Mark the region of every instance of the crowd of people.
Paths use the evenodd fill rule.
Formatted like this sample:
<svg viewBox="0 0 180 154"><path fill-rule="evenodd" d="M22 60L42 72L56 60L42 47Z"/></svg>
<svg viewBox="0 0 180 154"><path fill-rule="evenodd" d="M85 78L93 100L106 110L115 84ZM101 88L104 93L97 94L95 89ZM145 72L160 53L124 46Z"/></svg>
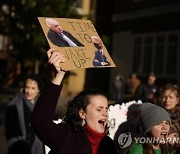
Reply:
<svg viewBox="0 0 180 154"><path fill-rule="evenodd" d="M128 148L122 150L115 142L115 141L108 136L108 98L104 92L96 89L85 90L81 92L71 100L68 103L66 114L61 123L54 123L53 118L59 97L62 89L64 76L67 72L66 70L62 70L58 63L66 63L66 57L54 49L50 49L47 51L48 63L55 68L55 72L52 78L41 91L39 78L35 75L29 75L25 80L23 89L9 104L6 113L6 136L8 148L8 154L44 154L45 150L44 146L46 145L51 149L50 154L116 154L120 153L133 154L154 154L176 154L180 153L180 141L175 143L173 139L179 139L180 133L180 108L179 110L180 92L178 86L172 84L168 84L162 87L158 87L155 83L157 77L154 73L150 73L147 79L147 82L142 82L138 79L136 74L132 74L128 79L126 83L127 89L127 93L126 97L137 100L140 99L144 103L138 105L139 111L139 128L139 133L137 137L155 138L155 142L149 143L141 143L134 140ZM117 94L116 99L120 102L121 95ZM122 79L120 75L117 76L117 80ZM168 142L161 142L167 140L165 138L169 138Z"/></svg>
<svg viewBox="0 0 180 154"><path fill-rule="evenodd" d="M140 130L138 135L146 137L157 137L151 130L156 126L160 128L162 134L163 130L165 135L169 140L168 144L159 144L157 149L157 145L145 144L133 144L128 150L119 148L120 153L129 153L127 154L140 153L170 153L175 154L180 153L180 144L179 140L180 134L180 108L179 104L180 100L180 90L178 86L171 83L167 83L159 88L156 83L157 77L154 72L150 72L147 77L145 81L143 82L138 78L136 73L131 74L126 81L121 81L124 89L124 91L120 93L123 95L121 100L116 103L120 103L125 100L141 100L143 103L139 108L140 113L139 120L141 127L149 127L149 131ZM156 133L159 131L155 129ZM162 152L157 152L160 150Z"/></svg>

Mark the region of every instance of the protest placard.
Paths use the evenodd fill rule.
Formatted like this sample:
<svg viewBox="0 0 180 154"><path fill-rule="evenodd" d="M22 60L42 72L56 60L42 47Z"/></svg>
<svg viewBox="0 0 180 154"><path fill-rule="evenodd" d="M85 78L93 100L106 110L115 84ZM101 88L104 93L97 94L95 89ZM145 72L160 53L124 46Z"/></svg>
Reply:
<svg viewBox="0 0 180 154"><path fill-rule="evenodd" d="M90 20L78 19L60 18L38 17L38 19L40 23L47 40L51 48L57 49L58 51L64 55L67 59L68 60L64 63L60 64L61 68L65 70L69 70L81 68L100 67L115 67L115 65L104 45L95 28Z"/></svg>

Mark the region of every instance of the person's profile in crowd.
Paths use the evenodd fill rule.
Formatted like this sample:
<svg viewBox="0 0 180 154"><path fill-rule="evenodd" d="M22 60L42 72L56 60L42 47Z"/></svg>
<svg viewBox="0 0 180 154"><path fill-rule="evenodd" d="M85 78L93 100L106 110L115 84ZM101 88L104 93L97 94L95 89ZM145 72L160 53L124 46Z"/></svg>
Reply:
<svg viewBox="0 0 180 154"><path fill-rule="evenodd" d="M103 48L103 44L100 38L96 37L97 36L93 36L92 35L91 40L94 45L96 49L95 54L95 56L93 60L93 66L110 66L111 64L107 59L107 58L104 54Z"/></svg>
<svg viewBox="0 0 180 154"><path fill-rule="evenodd" d="M47 33L47 36L50 41L55 45L61 47L84 47L84 45L77 40L71 33L67 31L62 29L58 21L52 18L46 18L45 23L46 21L46 25L50 28L49 29Z"/></svg>

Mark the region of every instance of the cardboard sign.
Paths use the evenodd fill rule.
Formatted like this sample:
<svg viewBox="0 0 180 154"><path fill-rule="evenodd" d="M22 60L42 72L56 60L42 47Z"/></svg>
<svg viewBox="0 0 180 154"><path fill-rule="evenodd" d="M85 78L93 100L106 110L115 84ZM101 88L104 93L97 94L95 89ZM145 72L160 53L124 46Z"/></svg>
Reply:
<svg viewBox="0 0 180 154"><path fill-rule="evenodd" d="M101 39L98 35L95 28L90 20L73 19L65 18L56 18L42 17L38 17L38 19L40 23L50 47L56 49L67 58L66 62L60 64L61 68L65 70L69 70L81 68L100 67L116 67L105 47Z"/></svg>

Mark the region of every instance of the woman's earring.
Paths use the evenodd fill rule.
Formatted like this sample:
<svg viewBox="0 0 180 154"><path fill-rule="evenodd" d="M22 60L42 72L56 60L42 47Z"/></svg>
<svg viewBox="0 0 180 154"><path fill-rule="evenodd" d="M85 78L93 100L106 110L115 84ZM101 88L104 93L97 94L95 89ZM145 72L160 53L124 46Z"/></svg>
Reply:
<svg viewBox="0 0 180 154"><path fill-rule="evenodd" d="M82 125L83 127L86 123L85 119L83 117L82 121Z"/></svg>

